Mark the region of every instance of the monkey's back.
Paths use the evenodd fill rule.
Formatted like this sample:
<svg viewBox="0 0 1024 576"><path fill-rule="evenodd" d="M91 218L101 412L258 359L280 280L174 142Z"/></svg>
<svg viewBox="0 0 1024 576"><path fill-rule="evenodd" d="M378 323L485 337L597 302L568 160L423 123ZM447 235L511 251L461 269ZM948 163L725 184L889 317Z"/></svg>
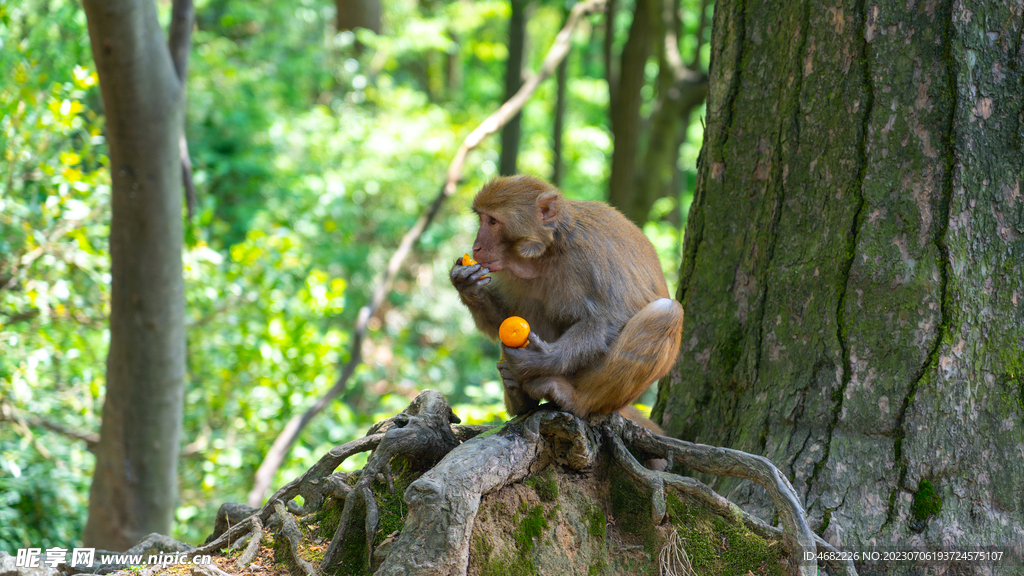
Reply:
<svg viewBox="0 0 1024 576"><path fill-rule="evenodd" d="M667 285L654 247L640 229L617 210L601 202L583 201L567 201L570 221L564 232L565 247L552 263L557 271L548 277L567 279L569 284L548 286L548 289L561 292L578 306L585 306L590 314L617 314L620 326L642 308L655 300L668 297Z"/></svg>

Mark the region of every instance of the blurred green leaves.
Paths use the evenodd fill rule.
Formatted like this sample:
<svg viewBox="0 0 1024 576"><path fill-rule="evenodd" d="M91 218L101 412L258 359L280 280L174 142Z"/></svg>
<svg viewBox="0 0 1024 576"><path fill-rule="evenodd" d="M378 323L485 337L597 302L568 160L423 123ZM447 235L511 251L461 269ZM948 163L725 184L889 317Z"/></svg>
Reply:
<svg viewBox="0 0 1024 576"><path fill-rule="evenodd" d="M195 544L204 538L221 501L243 501L263 455L287 421L332 386L349 354L351 330L399 239L438 192L448 165L462 138L501 103L508 3L386 1L383 32L334 33L334 3L317 0L198 0L189 78L186 128L200 205L186 229L187 379L177 536ZM0 145L0 410L6 405L85 433L98 433L104 383L110 272L107 251L110 194L101 101L92 62L84 14L75 0L0 1ZM480 336L447 279L449 267L472 244L475 222L467 207L474 190L495 174L497 140L489 140L469 158L465 181L408 260L371 327L360 366L345 393L303 434L274 485L300 474L327 449L363 434L372 422L402 410L421 388L444 391L464 422L493 422L504 418L495 345ZM81 442L44 430L3 421L0 425L0 547L75 545L84 520L93 459ZM606 125L607 91L600 62L599 32L587 29L577 36L569 73L564 190L573 199L603 199L612 144ZM550 174L554 82L548 81L524 110L521 169L543 176ZM536 68L563 20L562 4L538 2L530 19L529 68ZM679 231L665 222L646 228L672 276L678 264ZM157 3L166 21L169 2ZM655 207L667 215L676 205Z"/></svg>
<svg viewBox="0 0 1024 576"><path fill-rule="evenodd" d="M93 459L80 442L52 441L50 433L26 426L21 415L36 415L75 429L95 431L104 370L109 264L106 247L109 188L101 115L95 109L99 99L83 19L76 1L51 0L44 15L34 3L0 3L0 67L6 80L0 84L0 352L0 410L8 422L0 423L0 549L11 550L20 546L64 546L77 540L82 527Z"/></svg>

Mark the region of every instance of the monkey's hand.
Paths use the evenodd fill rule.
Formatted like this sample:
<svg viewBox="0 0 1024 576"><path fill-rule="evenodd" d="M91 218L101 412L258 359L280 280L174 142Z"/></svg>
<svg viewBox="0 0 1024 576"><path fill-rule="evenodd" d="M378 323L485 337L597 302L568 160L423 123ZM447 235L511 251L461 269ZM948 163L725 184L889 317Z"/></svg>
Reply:
<svg viewBox="0 0 1024 576"><path fill-rule="evenodd" d="M461 295L468 302L478 302L483 300L485 296L483 287L490 283L491 279L485 275L490 271L479 264L461 265L461 257L456 260L455 264L450 273L451 282Z"/></svg>
<svg viewBox="0 0 1024 576"><path fill-rule="evenodd" d="M521 382L537 376L561 375L561 358L552 345L544 341L531 331L528 337L528 346L521 348L512 348L503 344L502 349L505 359L504 365L511 375Z"/></svg>

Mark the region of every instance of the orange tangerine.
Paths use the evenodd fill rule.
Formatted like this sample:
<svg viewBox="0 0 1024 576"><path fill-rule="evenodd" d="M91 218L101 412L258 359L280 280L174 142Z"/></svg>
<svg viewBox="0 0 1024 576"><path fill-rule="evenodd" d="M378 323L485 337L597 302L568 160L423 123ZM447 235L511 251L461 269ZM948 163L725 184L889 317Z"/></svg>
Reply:
<svg viewBox="0 0 1024 576"><path fill-rule="evenodd" d="M465 253L462 259L461 264L465 266L466 265L470 265L477 264L477 262L470 257L468 253Z"/></svg>
<svg viewBox="0 0 1024 576"><path fill-rule="evenodd" d="M504 319L499 328L499 336L501 340L506 346L518 348L527 346L528 341L528 336L530 332L530 326L523 318L515 316Z"/></svg>

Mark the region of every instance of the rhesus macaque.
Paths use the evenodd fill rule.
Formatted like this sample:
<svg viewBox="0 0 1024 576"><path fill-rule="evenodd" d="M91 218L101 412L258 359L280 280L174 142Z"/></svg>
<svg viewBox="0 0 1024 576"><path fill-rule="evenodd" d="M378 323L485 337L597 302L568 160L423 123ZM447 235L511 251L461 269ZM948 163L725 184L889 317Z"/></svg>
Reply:
<svg viewBox="0 0 1024 576"><path fill-rule="evenodd" d="M512 315L524 318L532 328L525 348L502 347L505 360L498 365L504 385L506 408L510 415L524 414L545 398L577 416L618 411L636 421L640 413L630 406L649 385L666 374L673 365L679 348L683 314L682 306L671 298L654 248L640 230L616 210L600 202L567 200L547 182L529 175L494 179L479 191L472 205L481 222L471 256L479 263L462 266L460 257L451 271L451 280L481 331L494 339L503 320Z"/></svg>

